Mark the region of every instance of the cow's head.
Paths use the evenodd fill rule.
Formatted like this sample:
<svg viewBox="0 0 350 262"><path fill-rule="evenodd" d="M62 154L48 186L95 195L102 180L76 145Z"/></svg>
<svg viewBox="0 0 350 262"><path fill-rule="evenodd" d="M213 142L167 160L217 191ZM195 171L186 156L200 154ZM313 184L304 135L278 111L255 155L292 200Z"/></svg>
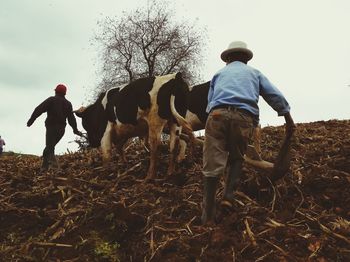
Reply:
<svg viewBox="0 0 350 262"><path fill-rule="evenodd" d="M100 97L95 103L85 108L83 107L73 112L82 119L82 127L86 130L89 144L92 147L99 147L99 146L107 125L107 117L104 110Z"/></svg>

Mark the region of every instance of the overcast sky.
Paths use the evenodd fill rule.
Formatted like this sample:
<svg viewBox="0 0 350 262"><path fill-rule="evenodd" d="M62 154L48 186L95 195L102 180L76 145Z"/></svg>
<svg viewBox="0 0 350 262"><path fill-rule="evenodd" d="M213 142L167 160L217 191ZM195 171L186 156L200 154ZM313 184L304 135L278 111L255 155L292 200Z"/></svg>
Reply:
<svg viewBox="0 0 350 262"><path fill-rule="evenodd" d="M207 27L208 31L207 48L202 74L206 80L210 80L213 74L225 65L220 59L220 54L232 40L244 40L255 55L249 64L263 72L282 92L290 103L292 109L291 113L296 123L335 119L350 119L350 36L349 32L350 20L350 0L295 0L291 1L275 0L218 0L214 1L196 0L176 0L174 13L180 18L185 18ZM1 0L0 19L0 134L7 144L4 150L41 155L45 143L44 114L28 129L26 123L35 107L45 99L54 94L53 88L59 83L65 83L68 88L67 99L71 101L75 109L85 104L91 90L97 82L97 52L91 44L91 39L98 28L96 22L107 16L117 16L124 12L146 4L146 0L6 0ZM281 125L285 122L261 99L261 125ZM56 147L57 155L76 148L72 129L67 124L65 136ZM81 130L80 119L76 119Z"/></svg>

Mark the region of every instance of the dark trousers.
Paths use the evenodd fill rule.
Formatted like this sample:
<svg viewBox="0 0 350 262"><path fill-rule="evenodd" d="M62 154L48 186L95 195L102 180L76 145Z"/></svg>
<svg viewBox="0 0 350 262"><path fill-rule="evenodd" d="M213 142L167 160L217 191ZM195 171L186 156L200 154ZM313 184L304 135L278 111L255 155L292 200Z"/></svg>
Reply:
<svg viewBox="0 0 350 262"><path fill-rule="evenodd" d="M43 160L42 167L44 168L48 168L50 164L55 164L57 165L54 152L56 144L58 143L63 136L65 132L65 126L46 126L46 146L43 152Z"/></svg>

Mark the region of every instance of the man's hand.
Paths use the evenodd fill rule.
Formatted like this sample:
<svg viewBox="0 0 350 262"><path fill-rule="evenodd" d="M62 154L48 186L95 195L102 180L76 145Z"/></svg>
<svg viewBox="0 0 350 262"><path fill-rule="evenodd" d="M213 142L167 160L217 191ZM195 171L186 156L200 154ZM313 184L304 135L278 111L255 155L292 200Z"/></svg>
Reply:
<svg viewBox="0 0 350 262"><path fill-rule="evenodd" d="M295 131L296 130L296 126L290 114L291 113L286 113L288 114L284 115L286 124L286 137L291 137Z"/></svg>
<svg viewBox="0 0 350 262"><path fill-rule="evenodd" d="M74 133L75 134L79 136L83 136L83 134L78 130L75 130L73 131Z"/></svg>
<svg viewBox="0 0 350 262"><path fill-rule="evenodd" d="M34 120L30 119L27 121L27 127L29 127L33 124Z"/></svg>

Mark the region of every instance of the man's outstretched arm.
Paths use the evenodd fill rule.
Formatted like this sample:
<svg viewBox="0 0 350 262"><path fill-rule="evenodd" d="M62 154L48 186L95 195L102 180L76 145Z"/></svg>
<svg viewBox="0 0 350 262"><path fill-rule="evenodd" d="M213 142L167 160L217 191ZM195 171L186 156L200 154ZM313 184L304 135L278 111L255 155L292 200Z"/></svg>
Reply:
<svg viewBox="0 0 350 262"><path fill-rule="evenodd" d="M32 114L30 118L27 122L27 126L30 127L34 122L42 113L47 112L47 111L51 98L48 98L35 108L35 109Z"/></svg>

